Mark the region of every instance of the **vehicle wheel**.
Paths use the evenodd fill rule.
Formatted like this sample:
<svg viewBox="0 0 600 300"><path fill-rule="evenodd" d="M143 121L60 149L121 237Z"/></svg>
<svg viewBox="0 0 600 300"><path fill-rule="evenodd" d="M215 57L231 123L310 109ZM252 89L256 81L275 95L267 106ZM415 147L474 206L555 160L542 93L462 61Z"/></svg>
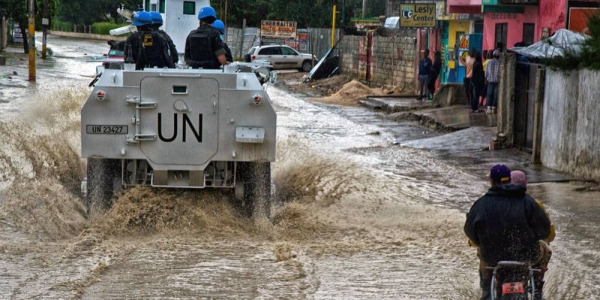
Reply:
<svg viewBox="0 0 600 300"><path fill-rule="evenodd" d="M121 166L121 161L116 159L106 159L88 158L87 163L87 192L84 199L84 203L88 211L93 208L107 209L111 207L113 194L120 184Z"/></svg>
<svg viewBox="0 0 600 300"><path fill-rule="evenodd" d="M312 61L308 60L307 60L302 63L302 67L301 70L305 72L310 72L312 69L313 68Z"/></svg>
<svg viewBox="0 0 600 300"><path fill-rule="evenodd" d="M242 211L246 216L255 218L260 217L270 218L271 198L271 177L270 162L242 162L237 165L237 174L236 184L240 184L243 185L243 189L237 189L243 191L243 195L240 195L242 199Z"/></svg>

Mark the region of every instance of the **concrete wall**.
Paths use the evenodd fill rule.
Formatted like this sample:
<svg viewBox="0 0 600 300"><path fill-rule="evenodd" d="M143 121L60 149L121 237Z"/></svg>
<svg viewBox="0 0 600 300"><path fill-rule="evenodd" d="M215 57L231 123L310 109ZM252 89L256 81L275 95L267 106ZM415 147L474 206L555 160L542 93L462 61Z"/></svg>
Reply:
<svg viewBox="0 0 600 300"><path fill-rule="evenodd" d="M500 57L500 80L498 86L497 126L499 134L506 138L502 142L502 148L508 147L512 147L514 142L515 93L516 54L512 53L502 53Z"/></svg>
<svg viewBox="0 0 600 300"><path fill-rule="evenodd" d="M398 86L403 93L414 93L416 90L415 82L416 58L416 30L401 30L397 36L391 37L385 37L377 36L373 37L372 81L375 85L391 85ZM359 39L366 38L358 36L344 36L338 46L338 50L340 55L342 72L352 75L358 76L359 70Z"/></svg>
<svg viewBox="0 0 600 300"><path fill-rule="evenodd" d="M83 33L74 32L54 31L50 30L49 29L48 34L58 36L74 38L94 39L99 40L106 40L125 41L126 37L122 36L118 36L104 35L99 34Z"/></svg>
<svg viewBox="0 0 600 300"><path fill-rule="evenodd" d="M600 180L600 105L598 105L598 95L600 95L600 71L581 70L572 72L568 75L555 71L548 70L546 77L541 154L541 160L543 165L590 179Z"/></svg>

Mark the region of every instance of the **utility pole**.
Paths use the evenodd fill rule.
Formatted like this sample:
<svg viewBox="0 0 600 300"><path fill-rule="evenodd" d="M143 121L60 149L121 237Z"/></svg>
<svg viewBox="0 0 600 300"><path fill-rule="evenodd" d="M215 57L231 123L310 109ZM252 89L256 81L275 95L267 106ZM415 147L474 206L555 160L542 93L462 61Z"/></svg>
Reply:
<svg viewBox="0 0 600 300"><path fill-rule="evenodd" d="M331 42L331 48L333 48L335 44L335 29L336 11L336 6L334 3L333 7L332 20L332 25Z"/></svg>
<svg viewBox="0 0 600 300"><path fill-rule="evenodd" d="M29 36L28 41L29 49L29 81L36 81L36 74L35 51L35 0L29 0L29 9L28 28L28 32Z"/></svg>
<svg viewBox="0 0 600 300"><path fill-rule="evenodd" d="M43 15L42 22L43 30L42 51L42 59L46 60L47 46L47 33L49 25L49 17L48 0L43 0L43 6L44 4L43 11Z"/></svg>
<svg viewBox="0 0 600 300"><path fill-rule="evenodd" d="M362 18L366 18L367 16L367 10L368 4L368 0L363 0L362 9Z"/></svg>
<svg viewBox="0 0 600 300"><path fill-rule="evenodd" d="M237 57L242 57L243 59L244 51L243 53L245 35L244 35L246 27L246 20L244 17L242 25L241 38L241 42L239 48L239 56Z"/></svg>
<svg viewBox="0 0 600 300"><path fill-rule="evenodd" d="M222 19L225 25L226 23L227 25L227 21L228 7L228 0L225 0L225 13L223 18Z"/></svg>

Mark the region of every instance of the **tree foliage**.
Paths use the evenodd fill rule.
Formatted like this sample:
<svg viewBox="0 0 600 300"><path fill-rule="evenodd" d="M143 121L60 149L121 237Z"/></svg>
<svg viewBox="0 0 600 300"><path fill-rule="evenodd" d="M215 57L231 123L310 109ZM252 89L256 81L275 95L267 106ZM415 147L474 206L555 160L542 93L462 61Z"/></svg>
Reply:
<svg viewBox="0 0 600 300"><path fill-rule="evenodd" d="M84 24L89 25L95 22L106 22L115 21L119 18L117 14L117 9L120 3L125 4L125 7L133 11L142 2L137 0L121 0L117 1L111 0L60 0L60 5L58 11L58 17L61 21L68 22L75 24Z"/></svg>
<svg viewBox="0 0 600 300"><path fill-rule="evenodd" d="M333 5L336 4L338 13L336 19L337 26L345 24L349 24L351 18L362 16L362 0L227 0L214 0L210 3L218 12L219 18L224 19L223 14L225 14L225 4L227 1L227 22L229 26L241 27L244 18L248 27L259 27L261 20L266 19L273 20L298 21L298 28L319 27L330 27L332 22L332 13ZM385 8L386 0L369 0L367 16L372 17L376 17L385 14Z"/></svg>

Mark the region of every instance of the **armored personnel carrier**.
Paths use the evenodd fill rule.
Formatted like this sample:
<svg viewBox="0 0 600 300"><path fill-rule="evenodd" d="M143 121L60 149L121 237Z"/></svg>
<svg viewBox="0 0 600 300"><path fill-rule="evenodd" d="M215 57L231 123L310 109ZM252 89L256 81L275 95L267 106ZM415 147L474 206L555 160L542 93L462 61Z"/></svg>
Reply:
<svg viewBox="0 0 600 300"><path fill-rule="evenodd" d="M110 206L113 193L119 189L142 185L163 188L201 189L206 188L230 189L248 215L269 215L271 190L270 162L275 161L276 133L276 114L265 88L276 79L265 63L233 63L219 70L185 69L148 69L136 71L132 64L125 64L125 70L99 68L100 73L92 90L81 111L81 156L87 159L87 177L82 185L86 207Z"/></svg>

